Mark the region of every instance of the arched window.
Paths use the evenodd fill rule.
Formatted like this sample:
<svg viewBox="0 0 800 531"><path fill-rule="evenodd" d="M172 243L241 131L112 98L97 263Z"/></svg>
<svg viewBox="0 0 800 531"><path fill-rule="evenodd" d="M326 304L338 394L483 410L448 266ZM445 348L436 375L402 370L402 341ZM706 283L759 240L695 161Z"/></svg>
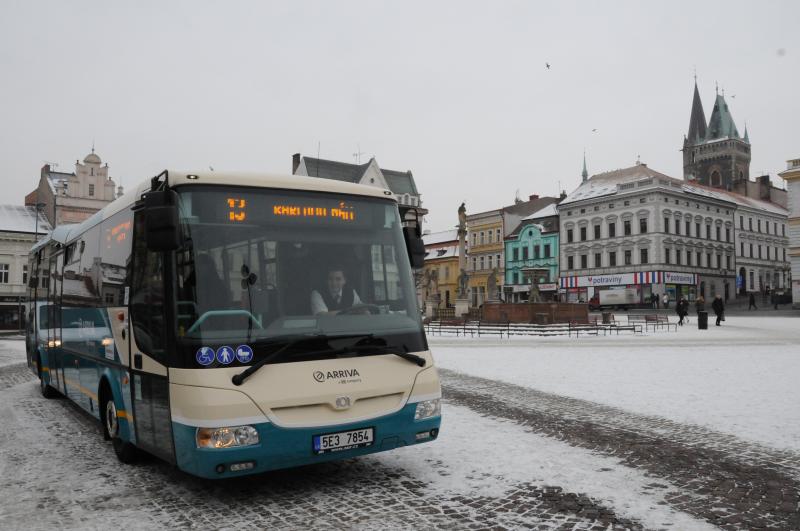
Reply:
<svg viewBox="0 0 800 531"><path fill-rule="evenodd" d="M721 187L721 177L720 172L716 170L711 173L710 183L712 187Z"/></svg>

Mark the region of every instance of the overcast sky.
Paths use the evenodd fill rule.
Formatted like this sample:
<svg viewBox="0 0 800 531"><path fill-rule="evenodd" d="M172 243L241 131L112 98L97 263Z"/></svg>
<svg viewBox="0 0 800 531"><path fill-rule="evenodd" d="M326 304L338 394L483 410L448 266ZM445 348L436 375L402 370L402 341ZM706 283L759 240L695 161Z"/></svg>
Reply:
<svg viewBox="0 0 800 531"><path fill-rule="evenodd" d="M293 152L330 159L352 162L359 145L365 161L373 154L382 167L413 172L425 206L431 210L427 229L438 230L453 227L461 200L472 213L512 203L516 194L557 194L559 186L569 192L579 183L584 148L590 174L630 166L638 156L652 168L682 178L681 142L689 123L694 68L708 119L719 82L741 134L747 122L753 149L751 175L780 172L789 158L800 156L800 39L798 2L468 2L464 1L116 2L1 0L0 5L0 161L2 165L2 203L22 204L25 194L35 188L43 161L58 162L60 171L68 171L91 150L92 140L114 179L128 187L167 168L290 172Z"/></svg>

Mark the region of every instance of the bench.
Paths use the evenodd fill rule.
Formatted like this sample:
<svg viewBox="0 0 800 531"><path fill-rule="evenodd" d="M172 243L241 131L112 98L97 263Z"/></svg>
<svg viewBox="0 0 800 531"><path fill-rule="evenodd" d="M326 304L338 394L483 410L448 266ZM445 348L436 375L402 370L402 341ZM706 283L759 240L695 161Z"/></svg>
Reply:
<svg viewBox="0 0 800 531"><path fill-rule="evenodd" d="M677 332L677 323L670 322L667 315L645 315L645 328L652 326L654 331L658 328L666 328L668 331L672 326Z"/></svg>

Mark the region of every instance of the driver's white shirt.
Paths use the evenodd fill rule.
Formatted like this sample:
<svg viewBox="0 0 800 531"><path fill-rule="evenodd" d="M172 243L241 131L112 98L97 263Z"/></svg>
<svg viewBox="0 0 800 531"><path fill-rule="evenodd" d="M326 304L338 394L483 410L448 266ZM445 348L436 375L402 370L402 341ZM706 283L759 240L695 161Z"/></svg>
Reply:
<svg viewBox="0 0 800 531"><path fill-rule="evenodd" d="M315 315L329 311L327 305L326 305L322 296L317 290L313 290L311 296L311 305L312 315ZM361 304L361 301L356 291L353 289L353 305ZM338 296L333 294L331 296L335 298L341 298L341 292L339 292Z"/></svg>

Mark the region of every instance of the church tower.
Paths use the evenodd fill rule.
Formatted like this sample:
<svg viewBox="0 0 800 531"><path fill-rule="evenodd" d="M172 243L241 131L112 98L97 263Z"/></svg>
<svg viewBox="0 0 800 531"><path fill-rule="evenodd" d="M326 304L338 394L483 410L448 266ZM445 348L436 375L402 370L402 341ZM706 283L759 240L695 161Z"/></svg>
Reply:
<svg viewBox="0 0 800 531"><path fill-rule="evenodd" d="M744 138L740 136L724 96L717 93L710 120L707 126L697 84L695 79L694 93L688 133L684 138L683 148L684 180L694 181L707 186L746 193L746 184L748 179L751 156L749 137L745 129Z"/></svg>

